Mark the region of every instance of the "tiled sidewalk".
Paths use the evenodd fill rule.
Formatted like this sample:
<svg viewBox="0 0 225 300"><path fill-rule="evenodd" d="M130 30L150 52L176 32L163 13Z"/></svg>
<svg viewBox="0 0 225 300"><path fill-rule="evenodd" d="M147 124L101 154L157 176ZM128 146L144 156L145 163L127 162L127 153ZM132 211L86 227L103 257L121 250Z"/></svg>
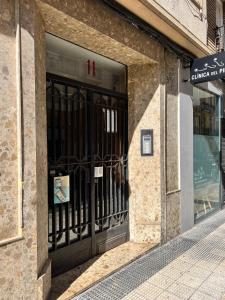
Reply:
<svg viewBox="0 0 225 300"><path fill-rule="evenodd" d="M128 300L149 299L151 300L156 299L160 300L169 299L175 300L178 299L207 300L224 299L225 289L225 210L223 210L197 225L191 230L166 244L145 255L129 265L73 299L86 300L112 300L121 299Z"/></svg>

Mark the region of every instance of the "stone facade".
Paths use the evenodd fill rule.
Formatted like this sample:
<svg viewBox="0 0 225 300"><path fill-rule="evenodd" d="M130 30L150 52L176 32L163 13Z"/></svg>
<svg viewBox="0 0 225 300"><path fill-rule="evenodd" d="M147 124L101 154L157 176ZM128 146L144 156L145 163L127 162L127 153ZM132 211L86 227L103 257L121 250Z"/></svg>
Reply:
<svg viewBox="0 0 225 300"><path fill-rule="evenodd" d="M207 38L207 17L206 19L207 9L206 0L190 0L189 2L185 1L173 0L168 1L164 0L158 0L154 1L150 0L146 0L147 3L159 9L161 8L161 13L168 18L170 18L173 24L174 24L184 31L188 29L189 32L185 32L191 37L189 38L197 37L202 43L206 44ZM193 13L197 16L193 19ZM196 27L198 30L196 31ZM211 1L212 2L215 0Z"/></svg>
<svg viewBox="0 0 225 300"><path fill-rule="evenodd" d="M0 299L46 299L51 285L51 266L48 256L48 238L47 161L47 144L45 90L45 31L127 65L128 69L129 157L130 219L130 240L140 243L145 242L162 243L179 234L181 225L180 214L179 153L178 124L179 58L148 35L123 19L115 12L101 2L96 0L67 1L45 0L25 0L9 1L3 0L0 4L0 41L3 46L0 50L0 78L2 83L0 87L0 220ZM154 155L150 157L140 157L140 129L153 128L154 140Z"/></svg>
<svg viewBox="0 0 225 300"><path fill-rule="evenodd" d="M129 119L129 158L129 174L130 196L129 200L130 208L130 231L131 239L137 242L160 242L161 238L161 200L160 189L161 185L160 160L161 150L160 146L161 142L160 131L160 91L160 64L149 65L133 65L128 68L129 79L128 83L129 89L129 97L128 108L130 116ZM154 155L151 157L140 157L140 131L144 128L152 128L154 133Z"/></svg>
<svg viewBox="0 0 225 300"><path fill-rule="evenodd" d="M43 82L45 75L43 66L45 65L44 59L43 34L42 20L36 5L35 1L3 1L2 5L1 40L2 47L1 60L4 79L1 91L1 108L0 112L1 126L1 136L0 143L2 147L1 158L1 197L0 202L2 207L1 220L0 251L1 261L0 282L2 299L36 299L44 297L44 292L48 293L49 287L44 291L44 287L36 288L41 285L38 279L45 269L50 278L47 244L47 182L43 179L47 177L46 150L46 134L45 95L43 87ZM38 46L39 52L35 51Z"/></svg>
<svg viewBox="0 0 225 300"><path fill-rule="evenodd" d="M17 196L17 129L16 131L17 123L16 80L16 55L15 32L15 17L13 9L13 1L2 1L0 7L3 12L0 17L1 39L1 44L5 46L0 49L0 64L1 94L2 96L0 104L0 124L1 128L0 133L0 186L1 201L0 203L1 223L0 233L1 239L11 238L17 235L17 225L18 221L17 217L18 213Z"/></svg>
<svg viewBox="0 0 225 300"><path fill-rule="evenodd" d="M173 123L165 126L170 126L169 133L177 135L177 115L178 61L175 55L168 52L158 43L151 39L144 33L124 21L107 7L96 1L75 2L65 5L57 1L40 1L39 6L45 21L46 31L98 53L128 65L129 121L129 170L130 192L130 229L131 239L138 242L160 242L163 236L161 226L164 216L161 212L161 188L164 184L162 154L164 142L170 144L166 150L171 152L170 162L166 169L168 173L166 178L173 178L174 186L178 186L178 171L177 152L172 150L177 149L177 140L174 144L173 137L163 137L164 130L160 130L164 123L164 115L161 109L164 105L166 98L171 99L166 113ZM152 128L154 132L154 151L155 155L151 158L140 158L140 128ZM86 12L90 10L97 15L101 13L102 17L110 20L110 24L119 24L119 26L111 26L109 31L100 18L96 19ZM148 214L144 216L147 207L152 207ZM177 229L171 236L175 236L180 230ZM176 189L169 186L167 192ZM148 177L144 187L143 180ZM179 216L179 210L174 213ZM65 25L62 29L61 23ZM167 95L163 93L167 90Z"/></svg>

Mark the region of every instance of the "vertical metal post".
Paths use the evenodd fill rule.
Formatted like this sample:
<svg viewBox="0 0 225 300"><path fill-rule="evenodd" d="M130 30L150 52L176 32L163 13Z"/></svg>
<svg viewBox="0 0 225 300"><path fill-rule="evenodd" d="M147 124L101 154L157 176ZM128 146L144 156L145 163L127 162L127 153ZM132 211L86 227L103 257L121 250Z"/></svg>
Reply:
<svg viewBox="0 0 225 300"><path fill-rule="evenodd" d="M94 141L94 116L94 96L93 92L89 91L88 90L87 96L89 103L89 120L90 122L88 127L89 137L90 152L91 156L90 165L90 177L91 175L90 181L90 185L91 193L90 191L91 199L91 252L92 256L96 256L96 246L95 227L95 217L96 219L95 210L95 204L96 206L95 200L96 202L95 195L95 188L94 167L95 167L94 160L94 149L93 145Z"/></svg>

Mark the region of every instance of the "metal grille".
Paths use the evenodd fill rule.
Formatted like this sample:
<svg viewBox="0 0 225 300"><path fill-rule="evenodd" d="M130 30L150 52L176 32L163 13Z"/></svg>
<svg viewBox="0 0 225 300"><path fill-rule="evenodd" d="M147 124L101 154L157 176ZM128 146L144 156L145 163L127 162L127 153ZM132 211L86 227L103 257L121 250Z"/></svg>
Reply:
<svg viewBox="0 0 225 300"><path fill-rule="evenodd" d="M67 84L57 83L51 80L47 82L47 91L48 131L48 151L49 173L49 236L50 250L67 245L75 241L80 240L90 235L90 226L91 216L88 208L90 205L90 167L91 161L90 156L90 152L85 141L88 137L89 119L87 116L90 104L87 100L87 91L66 85ZM57 205L54 205L53 184L54 177L61 175L69 175L71 188L70 193L70 202Z"/></svg>
<svg viewBox="0 0 225 300"><path fill-rule="evenodd" d="M114 97L94 93L93 99L94 107L93 133L94 161L94 167L103 166L103 177L95 180L95 232L103 231L113 226L127 222L128 213L127 176L127 131L126 126L127 122L126 117L126 101L118 101L118 99Z"/></svg>
<svg viewBox="0 0 225 300"><path fill-rule="evenodd" d="M85 257L75 260L77 264L94 255L114 246L116 246L107 242L111 239L124 233L126 237L116 243L121 243L128 238L128 176L127 171L128 167L127 154L127 100L126 96L118 94L63 78L55 75L47 74L47 109L48 139L49 199L49 251L53 252L57 250L76 243L78 251L80 241L88 240L84 248L89 250ZM54 177L69 175L70 187L70 201L54 205ZM103 177L95 178L95 171L97 167L103 168ZM108 230L107 238L99 234ZM101 248L100 244L105 246Z"/></svg>

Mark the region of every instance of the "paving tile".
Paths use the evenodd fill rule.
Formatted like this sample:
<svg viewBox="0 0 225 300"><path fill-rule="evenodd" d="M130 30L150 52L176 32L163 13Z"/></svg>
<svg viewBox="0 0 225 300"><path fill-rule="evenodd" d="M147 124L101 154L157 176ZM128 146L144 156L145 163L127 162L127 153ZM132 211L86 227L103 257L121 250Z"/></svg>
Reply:
<svg viewBox="0 0 225 300"><path fill-rule="evenodd" d="M171 264L170 262L169 266L182 271L186 271L190 269L193 265L193 263L188 262L184 261L181 259L178 259L174 260Z"/></svg>
<svg viewBox="0 0 225 300"><path fill-rule="evenodd" d="M159 300L178 300L182 299L173 294L166 291L164 292L158 296L159 297L155 299Z"/></svg>
<svg viewBox="0 0 225 300"><path fill-rule="evenodd" d="M220 262L220 266L224 266L225 268L225 259Z"/></svg>
<svg viewBox="0 0 225 300"><path fill-rule="evenodd" d="M211 253L215 255L217 255L223 258L224 260L225 256L225 252L224 249L218 249L214 248L216 249L212 249Z"/></svg>
<svg viewBox="0 0 225 300"><path fill-rule="evenodd" d="M169 286L173 284L175 280L168 277L164 276L160 274L157 274L151 277L151 278L147 280L147 282L156 286L163 289L167 289Z"/></svg>
<svg viewBox="0 0 225 300"><path fill-rule="evenodd" d="M197 263L198 261L198 260L194 254L190 251L187 251L186 253L179 257L179 259L191 265L193 265Z"/></svg>
<svg viewBox="0 0 225 300"><path fill-rule="evenodd" d="M205 269L201 267L194 265L196 266L191 267L188 271L185 272L185 274L189 274L190 275L201 279L205 279L209 277L212 273L212 270Z"/></svg>
<svg viewBox="0 0 225 300"><path fill-rule="evenodd" d="M118 300L122 299L129 300L142 300L146 299L151 300L156 299L161 300L168 299L177 300L182 299L203 300L222 300L225 295L225 220L225 210L224 210L196 225L192 230L157 248L153 251L148 253L128 266L117 272L77 297L73 298L79 300Z"/></svg>
<svg viewBox="0 0 225 300"><path fill-rule="evenodd" d="M152 300L156 298L162 293L164 292L164 290L151 284L147 282L145 282L136 289L134 291L140 295L145 297L147 299Z"/></svg>
<svg viewBox="0 0 225 300"><path fill-rule="evenodd" d="M167 290L167 291L172 293L179 297L179 298L184 299L189 299L191 295L195 292L195 289L192 288L182 284L178 282L176 282L170 286Z"/></svg>
<svg viewBox="0 0 225 300"><path fill-rule="evenodd" d="M185 272L186 271L182 271L174 268L169 265L168 266L164 268L160 271L157 273L159 274L170 278L175 280L181 277Z"/></svg>
<svg viewBox="0 0 225 300"><path fill-rule="evenodd" d="M195 292L191 297L190 300L217 300L217 299L219 300L219 298L216 298L208 295L199 291Z"/></svg>
<svg viewBox="0 0 225 300"><path fill-rule="evenodd" d="M214 286L218 289L224 292L225 294L225 276L223 276L216 274L214 274L210 276L205 282L205 284L207 284L213 286Z"/></svg>
<svg viewBox="0 0 225 300"><path fill-rule="evenodd" d="M195 277L189 274L186 274L185 272L185 274L181 276L178 280L178 282L182 283L183 284L196 289L203 283L204 279Z"/></svg>
<svg viewBox="0 0 225 300"><path fill-rule="evenodd" d="M128 294L124 297L123 296L122 300L145 300L146 298L142 295L140 295L134 291Z"/></svg>
<svg viewBox="0 0 225 300"><path fill-rule="evenodd" d="M210 283L206 281L199 287L199 291L206 294L207 295L216 298L214 299L219 299L221 298L223 294L225 294L224 290L219 287L215 286L214 284L210 284Z"/></svg>
<svg viewBox="0 0 225 300"><path fill-rule="evenodd" d="M220 265L213 271L212 275L214 275L221 276L221 277L225 276L225 265Z"/></svg>
<svg viewBox="0 0 225 300"><path fill-rule="evenodd" d="M217 263L213 263L208 261L202 260L199 259L199 262L194 266L200 267L207 270L213 271L217 268L219 264Z"/></svg>

